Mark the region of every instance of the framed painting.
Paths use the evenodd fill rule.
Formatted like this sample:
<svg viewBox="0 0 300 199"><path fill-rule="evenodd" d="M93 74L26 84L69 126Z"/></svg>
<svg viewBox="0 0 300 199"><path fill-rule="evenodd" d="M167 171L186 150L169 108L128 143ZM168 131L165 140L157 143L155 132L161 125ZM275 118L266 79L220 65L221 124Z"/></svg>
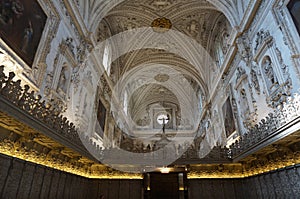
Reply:
<svg viewBox="0 0 300 199"><path fill-rule="evenodd" d="M42 9L37 0L0 0L0 34L1 38L22 60L31 67L33 63L36 52L47 20L47 16Z"/></svg>
<svg viewBox="0 0 300 199"><path fill-rule="evenodd" d="M229 98L227 98L227 99L223 105L222 109L223 115L224 125L227 138L228 137L237 130L236 129L233 113L231 103Z"/></svg>

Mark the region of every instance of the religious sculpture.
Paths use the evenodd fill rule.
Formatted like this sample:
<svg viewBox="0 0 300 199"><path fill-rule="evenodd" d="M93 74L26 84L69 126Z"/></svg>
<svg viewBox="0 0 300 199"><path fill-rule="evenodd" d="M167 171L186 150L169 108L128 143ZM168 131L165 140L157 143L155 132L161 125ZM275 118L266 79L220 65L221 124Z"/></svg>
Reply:
<svg viewBox="0 0 300 199"><path fill-rule="evenodd" d="M242 59L248 64L249 64L253 56L252 51L251 53L251 48L250 46L251 44L248 33L245 33L242 35L237 39L238 51Z"/></svg>
<svg viewBox="0 0 300 199"><path fill-rule="evenodd" d="M251 77L251 84L257 93L259 96L260 94L260 87L259 82L256 71L253 69L252 68L250 73Z"/></svg>
<svg viewBox="0 0 300 199"><path fill-rule="evenodd" d="M272 93L279 85L278 82L276 75L274 72L273 65L271 60L270 57L266 57L263 63L262 67L265 75L266 83L268 91Z"/></svg>
<svg viewBox="0 0 300 199"><path fill-rule="evenodd" d="M67 66L63 66L61 71L59 79L58 88L65 93L66 93L67 85L68 77L68 73Z"/></svg>

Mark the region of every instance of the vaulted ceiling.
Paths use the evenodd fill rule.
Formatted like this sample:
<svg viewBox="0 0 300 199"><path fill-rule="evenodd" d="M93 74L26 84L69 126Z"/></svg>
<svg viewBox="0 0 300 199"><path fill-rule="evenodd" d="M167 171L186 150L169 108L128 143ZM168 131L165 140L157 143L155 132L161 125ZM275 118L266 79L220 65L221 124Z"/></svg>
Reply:
<svg viewBox="0 0 300 199"><path fill-rule="evenodd" d="M173 102L182 110L179 103L180 99L187 98L183 101L188 111L193 115L200 110L192 108L199 106L202 96L208 96L212 81L212 71L216 72L216 61L213 53L216 38L221 26L225 24L230 27L236 24L239 19L237 8L239 3L231 1L181 0L140 0L108 1L102 2L101 7L98 1L89 0L85 9L91 11L88 18L90 27L93 31L96 40L103 49L109 42L112 54L110 76L114 84L119 85L118 88L120 99L124 99L125 92L129 93L130 107L129 108L131 113L141 113L141 118L143 114L141 110L153 103L158 103L162 101ZM160 82L154 79L157 76L164 76L168 76L167 82ZM181 83L181 79L185 79L191 89ZM160 90L169 90L162 96ZM231 13L236 10L235 16Z"/></svg>
<svg viewBox="0 0 300 199"><path fill-rule="evenodd" d="M131 2L136 3L137 6L143 6L146 8L150 8L153 10L159 10L166 9L173 10L170 8L182 8L182 5L187 5L191 3L195 3L199 7L200 4L205 5L213 9L221 11L226 17L230 23L233 27L239 25L240 22L244 13L245 9L249 5L250 0L245 0L241 1L237 0L192 0L194 1L188 0L153 0L149 1L145 0L140 1L136 0ZM124 0L115 0L111 1L101 0L93 0L81 1L77 0L77 3L81 9L81 12L85 21L86 21L87 25L92 32L98 27L99 20L103 19L111 10L120 4L128 1ZM188 9L179 9L183 11Z"/></svg>

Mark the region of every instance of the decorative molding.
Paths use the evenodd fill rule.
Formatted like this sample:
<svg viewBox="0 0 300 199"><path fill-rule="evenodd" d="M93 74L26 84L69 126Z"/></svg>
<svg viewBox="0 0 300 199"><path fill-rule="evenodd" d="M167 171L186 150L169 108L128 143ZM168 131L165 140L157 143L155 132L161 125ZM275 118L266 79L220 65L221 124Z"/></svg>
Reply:
<svg viewBox="0 0 300 199"><path fill-rule="evenodd" d="M70 148L65 146L66 142L61 144L41 132L34 129L18 121L1 111L0 114L1 121L0 126L1 137L0 142L0 153L27 161L42 165L62 171L85 177L99 179L142 179L142 175L138 174L123 173L118 171L113 170L88 158L87 158ZM72 140L72 136L67 138ZM34 123L39 121L32 120ZM28 106L24 105L24 106L29 108Z"/></svg>
<svg viewBox="0 0 300 199"><path fill-rule="evenodd" d="M258 62L260 56L263 56L266 49L271 47L273 44L274 39L273 38L270 34L268 30L259 30L261 31L257 32L255 42L254 51L254 55L253 60L256 62Z"/></svg>
<svg viewBox="0 0 300 199"><path fill-rule="evenodd" d="M3 49L1 45L0 49L0 65L5 65L5 71L12 72L10 71L14 71L16 76L22 80L22 82L26 83L26 84L30 85L30 88L36 91L40 90L39 89L36 84L35 82L34 82L30 79L27 78L29 77L22 72L24 72L24 68L28 67L22 60L17 58L17 55L12 55L12 52L8 49L9 47L3 47ZM0 40L1 44L6 46L6 44L1 42ZM30 70L32 69L27 69Z"/></svg>
<svg viewBox="0 0 300 199"><path fill-rule="evenodd" d="M170 20L166 18L162 17L163 18L158 18L156 19L152 22L151 26L155 32L162 33L163 33L171 29L172 28L172 24Z"/></svg>
<svg viewBox="0 0 300 199"><path fill-rule="evenodd" d="M244 127L247 129L249 129L254 126L257 122L257 107L256 102L253 96L253 92L251 90L251 86L248 79L248 76L245 69L241 67L237 67L237 74L236 83L234 88L236 91L236 99L240 99L237 101L237 105L239 105L240 114L240 118L242 119ZM251 92L246 92L249 91Z"/></svg>
<svg viewBox="0 0 300 199"><path fill-rule="evenodd" d="M37 51L37 57L35 57L35 60L33 64L33 70L36 68L38 72L36 77L34 77L38 86L41 87L41 86L43 82L47 66L46 61L47 57L50 52L53 38L54 38L57 33L60 21L60 17L52 1L45 1L45 2L41 4L46 12L48 18L46 23L44 32L42 37L40 41L40 46Z"/></svg>
<svg viewBox="0 0 300 199"><path fill-rule="evenodd" d="M286 136L292 133L298 129L294 129L292 132L287 129L292 127L290 125L296 124L299 118L300 112L300 96L297 92L291 97L287 97L287 102L283 102L282 106L278 106L274 113L269 113L268 117L262 119L260 123L256 125L245 134L241 136L240 140L230 146L230 157L236 160L240 156L245 156L245 152L247 154L252 153L248 151L259 150L262 146L259 145L264 145L271 144L268 142L273 142ZM294 128L298 128L295 125Z"/></svg>
<svg viewBox="0 0 300 199"><path fill-rule="evenodd" d="M20 58L5 44L1 43L1 47L14 61L16 69L14 72L17 70L19 71L17 75L24 80L34 88L37 90L40 88L43 82L47 66L46 61L47 57L50 52L52 41L56 34L57 33L60 19L59 15L52 1L39 1L44 11L47 16L47 20L44 28L42 36L40 40L36 55L33 62L32 66L29 66Z"/></svg>
<svg viewBox="0 0 300 199"><path fill-rule="evenodd" d="M77 5L74 5L73 1L67 0L61 0L61 4L62 2L65 8L66 8L66 12L65 13L67 17L70 17L70 22L71 22L73 27L75 26L77 30L81 37L85 38L85 35L89 34L85 24L83 18L82 20L82 16L79 11Z"/></svg>
<svg viewBox="0 0 300 199"><path fill-rule="evenodd" d="M189 169L188 176L189 179L216 178L245 178L258 175L272 173L285 169L289 169L299 167L300 159L300 143L294 140L300 137L300 132L298 131L292 135L278 141L273 144L268 146L262 150L256 152L235 163L223 164L218 163L216 164L205 164L191 165Z"/></svg>
<svg viewBox="0 0 300 199"><path fill-rule="evenodd" d="M258 13L259 9L261 5L262 0L250 0L246 10L244 13L244 14L239 26L240 27L240 31L242 32L246 31L253 22Z"/></svg>
<svg viewBox="0 0 300 199"><path fill-rule="evenodd" d="M59 0L59 2L61 6L63 17L66 19L63 21L67 22L67 26L73 30L73 33L75 33L75 37L72 38L77 41L79 44L76 48L76 58L79 64L83 64L83 63L87 57L87 54L92 51L93 46L92 37L91 39L91 34L87 29L79 12L78 9L74 3L70 3L70 1L66 0Z"/></svg>
<svg viewBox="0 0 300 199"><path fill-rule="evenodd" d="M275 19L276 23L281 31L283 35L283 39L285 44L291 51L292 62L296 72L299 79L300 77L300 72L299 68L300 60L298 55L300 51L300 45L296 45L298 44L299 36L299 34L294 26L294 23L290 13L287 7L287 5L289 1L277 0L276 0L273 6L272 13Z"/></svg>
<svg viewBox="0 0 300 199"><path fill-rule="evenodd" d="M251 78L251 82L250 86L251 85L250 87L254 88L254 89L259 96L261 93L260 88L260 84L258 79L258 75L256 69L254 68L252 68L250 74Z"/></svg>
<svg viewBox="0 0 300 199"><path fill-rule="evenodd" d="M66 120L68 119L59 115L59 109L55 109L43 101L40 96L36 96L34 92L29 92L29 85L21 86L21 80L13 80L15 74L11 72L6 76L4 72L4 66L0 66L1 87L0 88L1 111L9 111L10 115L1 113L1 117L4 122L0 124L2 127L7 128L14 132L11 136L8 135L1 149L3 153L42 164L46 164L44 159L38 160L38 158L43 158L47 157L53 158L53 164L48 166L88 177L95 178L103 176L107 178L111 176L127 176L124 178L135 178L128 174L121 174L107 168L103 169L102 165L98 165L91 160L84 150L74 125ZM294 94L293 97L288 97L286 102L267 118L248 132L236 143L231 147L229 153L223 154L235 159L240 155L246 157L244 154L255 146L257 150L262 149L261 143L267 144L274 141L273 139L277 131L281 131L285 128L289 129L293 132L290 128L295 124L299 124L299 122L293 123L300 115L300 98L299 94ZM265 172L271 169L279 168L298 163L299 154L293 152L292 155L287 155L283 158L289 158L285 161L279 160L274 161L274 167L264 167L258 172ZM66 168L62 166L65 160L66 154L73 156L71 163ZM40 132L32 128L25 130L24 124L28 123L35 127L39 125ZM38 153L34 151L39 144L46 148L46 151ZM101 151L92 142L90 148ZM258 170L253 170L252 174L249 172L250 175L256 175ZM81 158L84 153L89 158ZM191 149L191 154L195 153L195 149ZM288 134L283 135L279 135L280 139ZM191 158L188 152L186 159ZM80 153L75 151L82 150ZM216 154L220 155L220 151ZM38 154L37 158L34 154ZM104 86L106 81L103 81ZM47 149L50 149L47 154ZM30 155L34 156L31 159ZM82 165L83 161L86 164ZM223 167L218 167L219 170ZM85 168L85 171L80 170ZM21 123L22 119L24 123ZM7 125L15 124L11 126Z"/></svg>
<svg viewBox="0 0 300 199"><path fill-rule="evenodd" d="M250 64L252 60L253 56L251 49L251 42L248 33L245 33L243 34L237 38L237 41L236 41L238 49L238 52L242 59L244 60L247 65L251 65Z"/></svg>

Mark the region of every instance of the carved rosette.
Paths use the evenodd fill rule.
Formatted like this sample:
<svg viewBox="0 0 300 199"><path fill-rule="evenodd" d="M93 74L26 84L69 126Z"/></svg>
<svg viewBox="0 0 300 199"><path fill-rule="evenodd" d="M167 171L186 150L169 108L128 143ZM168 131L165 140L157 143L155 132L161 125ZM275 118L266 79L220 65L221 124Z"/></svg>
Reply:
<svg viewBox="0 0 300 199"><path fill-rule="evenodd" d="M162 33L166 32L172 28L172 24L170 20L164 17L160 18L158 18L153 21L151 25L151 26L155 32Z"/></svg>

